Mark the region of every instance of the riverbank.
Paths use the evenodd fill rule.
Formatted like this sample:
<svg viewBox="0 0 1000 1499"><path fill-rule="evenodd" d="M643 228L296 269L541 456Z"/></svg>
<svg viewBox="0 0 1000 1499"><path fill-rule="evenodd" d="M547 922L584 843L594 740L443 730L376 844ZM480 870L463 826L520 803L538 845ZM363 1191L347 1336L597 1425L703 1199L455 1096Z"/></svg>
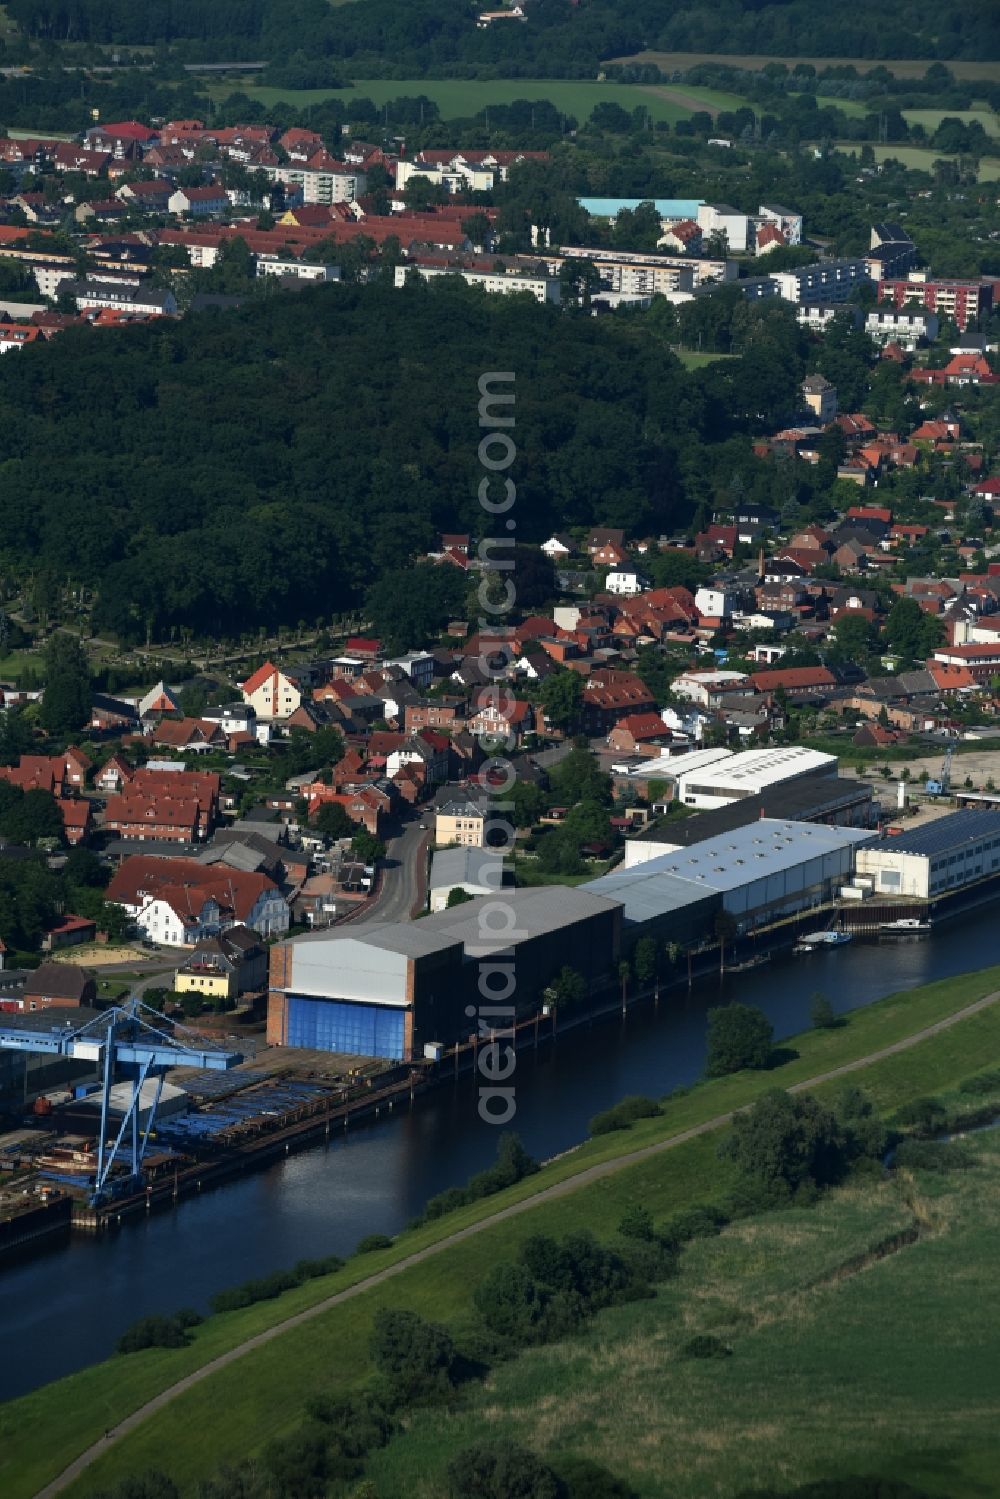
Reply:
<svg viewBox="0 0 1000 1499"><path fill-rule="evenodd" d="M400 1237L392 1248L354 1259L337 1275L290 1292L280 1300L208 1320L185 1350L160 1350L108 1360L0 1408L0 1487L12 1499L33 1495L114 1424L230 1350L331 1298L354 1294L295 1328L281 1329L266 1345L212 1373L188 1394L182 1391L109 1445L69 1492L82 1495L124 1473L161 1463L167 1453L178 1480L190 1481L218 1462L244 1455L296 1422L307 1393L318 1384L346 1389L367 1371L367 1329L374 1307L389 1301L439 1318L455 1315L455 1287L471 1287L528 1232L613 1228L625 1207L640 1200L660 1217L704 1196L707 1173L715 1171L715 1136L731 1113L774 1085L834 1089L843 1067L860 1069L859 1081L884 1111L941 1086L952 1086L995 1054L1000 1038L1000 1007L991 1003L957 1021L953 1017L998 989L1000 969L995 968L890 996L854 1014L845 1028L794 1037L794 1058L769 1073L745 1073L698 1086L666 1103L663 1116L642 1122L626 1135L589 1140L509 1191ZM163 1311L185 1300L180 1286Z"/></svg>

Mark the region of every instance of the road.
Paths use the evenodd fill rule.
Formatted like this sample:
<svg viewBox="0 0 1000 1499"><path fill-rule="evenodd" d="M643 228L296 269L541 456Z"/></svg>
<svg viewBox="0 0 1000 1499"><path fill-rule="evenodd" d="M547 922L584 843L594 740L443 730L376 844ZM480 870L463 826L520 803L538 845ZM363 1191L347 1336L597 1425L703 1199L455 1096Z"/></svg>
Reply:
<svg viewBox="0 0 1000 1499"><path fill-rule="evenodd" d="M126 1417L105 1439L91 1445L60 1475L36 1494L35 1499L54 1499L114 1444L138 1429L143 1422L213 1374L287 1332L372 1289L499 1222L516 1217L541 1203L561 1198L582 1187L731 1123L735 1112L729 1111L653 1144L588 1167L574 1175L447 1236L235 1346L166 1389ZM877 1051L792 1085L787 1091L796 1094L865 1068L888 1057L904 1052L970 1017L1000 1000L1000 991L996 991L945 1018Z"/></svg>
<svg viewBox="0 0 1000 1499"><path fill-rule="evenodd" d="M377 895L362 908L361 914L349 921L352 926L373 922L388 923L408 920L425 905L427 889L426 851L433 836L432 828L421 829L416 819L403 825L399 832L386 841L386 858L382 863L381 881Z"/></svg>

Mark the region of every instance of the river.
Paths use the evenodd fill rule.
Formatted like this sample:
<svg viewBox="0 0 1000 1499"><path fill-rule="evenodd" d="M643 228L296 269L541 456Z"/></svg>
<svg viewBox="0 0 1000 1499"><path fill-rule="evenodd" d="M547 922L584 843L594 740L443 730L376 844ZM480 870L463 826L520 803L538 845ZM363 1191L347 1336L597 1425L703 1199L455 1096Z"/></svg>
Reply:
<svg viewBox="0 0 1000 1499"><path fill-rule="evenodd" d="M487 1165L495 1158L496 1130L478 1119L474 1079L466 1078L423 1095L414 1107L355 1128L352 1134L311 1148L99 1239L79 1238L1 1272L3 1348L0 1398L10 1398L109 1355L121 1331L143 1314L192 1306L205 1310L212 1292L307 1257L349 1252L369 1232L395 1233L417 1214L429 1197ZM996 908L987 907L939 927L929 940L865 941L799 958L790 954L757 971L698 981L692 990L671 990L655 1012L652 1003L561 1036L555 1044L519 1054L516 1073L517 1113L514 1125L533 1156L549 1158L585 1138L589 1117L629 1093L661 1094L698 1078L704 1063L706 1009L735 998L763 1008L781 1039L809 1027L810 995L819 988L842 1013L894 992L987 966L1000 960Z"/></svg>

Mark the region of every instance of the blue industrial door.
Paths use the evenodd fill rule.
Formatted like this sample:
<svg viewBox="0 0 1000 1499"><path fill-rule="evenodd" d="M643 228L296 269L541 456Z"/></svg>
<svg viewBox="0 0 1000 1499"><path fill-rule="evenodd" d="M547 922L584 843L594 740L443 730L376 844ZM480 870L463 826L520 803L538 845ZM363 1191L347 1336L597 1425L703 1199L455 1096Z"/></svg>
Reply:
<svg viewBox="0 0 1000 1499"><path fill-rule="evenodd" d="M398 1060L404 1058L404 1028L405 1014L403 1010L341 1001L289 996L287 1042L289 1046Z"/></svg>

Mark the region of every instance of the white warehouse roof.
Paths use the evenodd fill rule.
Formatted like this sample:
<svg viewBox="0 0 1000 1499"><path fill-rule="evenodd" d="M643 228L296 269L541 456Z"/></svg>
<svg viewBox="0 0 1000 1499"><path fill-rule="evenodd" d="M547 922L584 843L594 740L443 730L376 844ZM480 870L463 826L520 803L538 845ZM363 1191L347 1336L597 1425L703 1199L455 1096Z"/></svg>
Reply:
<svg viewBox="0 0 1000 1499"><path fill-rule="evenodd" d="M679 755L662 755L657 758L644 760L628 773L644 780L655 779L678 780L681 775L691 771L709 767L723 761L729 761L739 758L730 750L721 748L690 751Z"/></svg>
<svg viewBox="0 0 1000 1499"><path fill-rule="evenodd" d="M676 761L674 771L683 791L685 783L695 771L698 775L698 786L713 794L724 796L731 793L734 798L758 794L766 788L790 777L808 774L836 773L838 762L836 756L801 746L789 746L751 750L732 755L712 767L685 763L684 759Z"/></svg>
<svg viewBox="0 0 1000 1499"><path fill-rule="evenodd" d="M876 835L868 830L765 818L684 849L675 850L631 868L620 867L580 888L623 903L626 922L643 922L714 895L725 895L762 880L781 875L802 865L868 841Z"/></svg>

